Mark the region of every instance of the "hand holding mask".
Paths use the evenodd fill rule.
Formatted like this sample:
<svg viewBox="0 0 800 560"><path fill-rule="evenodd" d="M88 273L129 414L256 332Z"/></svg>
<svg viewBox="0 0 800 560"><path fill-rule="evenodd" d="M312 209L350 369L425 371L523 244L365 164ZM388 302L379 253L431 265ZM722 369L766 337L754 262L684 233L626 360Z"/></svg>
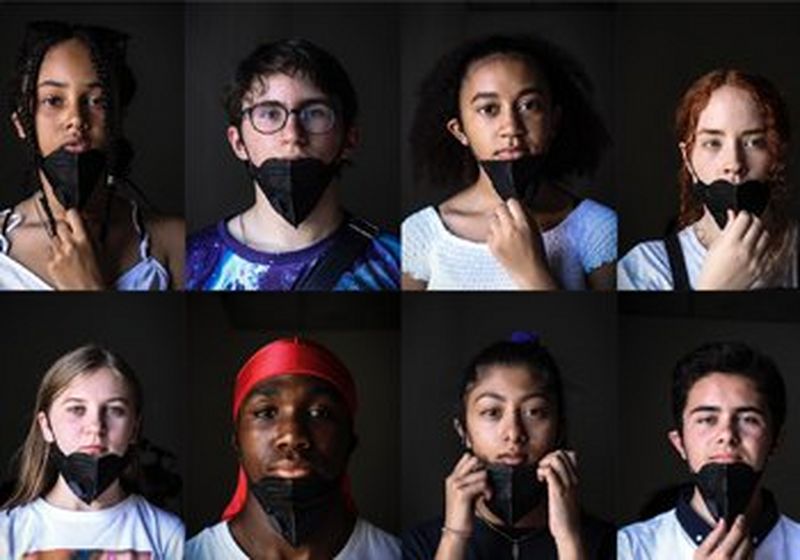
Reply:
<svg viewBox="0 0 800 560"><path fill-rule="evenodd" d="M517 199L512 198L498 206L490 219L487 244L492 254L521 289L556 289L557 285L549 270L542 238L536 222Z"/></svg>

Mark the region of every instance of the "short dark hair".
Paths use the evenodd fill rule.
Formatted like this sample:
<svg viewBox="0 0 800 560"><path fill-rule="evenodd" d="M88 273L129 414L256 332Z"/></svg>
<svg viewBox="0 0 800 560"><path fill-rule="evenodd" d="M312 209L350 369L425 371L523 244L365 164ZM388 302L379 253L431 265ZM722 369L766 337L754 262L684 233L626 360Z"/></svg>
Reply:
<svg viewBox="0 0 800 560"><path fill-rule="evenodd" d="M479 173L477 163L469 148L458 142L446 128L449 119L459 118L459 95L464 77L473 62L497 54L516 56L528 61L543 74L549 84L554 105L561 108L561 117L558 129L545 159L545 178L556 182L569 176L593 172L610 140L607 130L590 102L593 87L588 76L577 61L560 48L538 37L527 35L511 36L491 36L467 42L442 57L423 81L420 88L410 136L415 180L450 190L463 188L476 180Z"/></svg>
<svg viewBox="0 0 800 560"><path fill-rule="evenodd" d="M758 392L765 398L771 419L773 431L773 441L781 431L786 415L786 390L783 378L776 364L771 358L742 342L735 341L707 343L693 350L679 360L674 368L672 384L672 407L673 419L678 430L683 429L683 412L686 406L689 390L702 378L716 372L742 376L753 382Z"/></svg>
<svg viewBox="0 0 800 560"><path fill-rule="evenodd" d="M354 123L358 110L358 105L356 93L348 75L338 60L328 52L307 40L296 38L290 38L260 45L238 64L233 81L226 88L223 99L229 123L237 127L241 126L243 99L252 89L254 81L261 77L279 73L291 76L301 76L306 78L324 93L332 97L337 104L346 130Z"/></svg>
<svg viewBox="0 0 800 560"><path fill-rule="evenodd" d="M559 367L549 350L539 342L538 338L526 341L501 340L490 344L473 357L462 373L456 407L456 418L466 430L466 397L485 372L486 368L497 365L508 366L518 366L527 368L531 375L537 375L541 381L544 392L557 407L559 439L563 441L566 435L566 414L562 381Z"/></svg>
<svg viewBox="0 0 800 560"><path fill-rule="evenodd" d="M16 113L25 134L30 167L29 172L29 181L35 189L39 187L38 176L34 171L39 153L38 141L35 128L35 116L37 97L37 82L43 60L49 50L60 43L76 38L87 46L105 97L107 149L109 172L116 177L125 177L128 173L134 150L123 134L122 120L124 109L130 104L136 90L135 78L126 60L128 35L109 28L52 21L39 21L28 24L23 42L18 53L14 74L9 84L8 95L8 107L11 114Z"/></svg>

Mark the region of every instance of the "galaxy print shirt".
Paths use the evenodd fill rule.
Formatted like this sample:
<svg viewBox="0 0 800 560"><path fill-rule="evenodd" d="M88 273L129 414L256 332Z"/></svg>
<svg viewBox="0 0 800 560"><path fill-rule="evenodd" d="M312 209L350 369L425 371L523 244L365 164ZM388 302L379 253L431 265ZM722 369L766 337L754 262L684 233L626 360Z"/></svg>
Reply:
<svg viewBox="0 0 800 560"><path fill-rule="evenodd" d="M289 291L333 244L337 237L345 231L346 223L330 236L306 248L296 251L281 253L271 253L256 251L239 242L231 235L226 226L227 220L223 220L190 236L187 242L186 289L198 291ZM334 287L334 291L361 291L398 290L400 285L400 246L397 237L384 233L378 233L363 254L353 262Z"/></svg>

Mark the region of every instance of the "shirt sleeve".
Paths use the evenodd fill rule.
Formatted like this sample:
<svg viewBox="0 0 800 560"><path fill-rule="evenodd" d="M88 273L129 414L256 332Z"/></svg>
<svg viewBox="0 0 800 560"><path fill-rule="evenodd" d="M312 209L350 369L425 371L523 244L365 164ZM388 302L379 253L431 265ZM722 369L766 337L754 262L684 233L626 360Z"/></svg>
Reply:
<svg viewBox="0 0 800 560"><path fill-rule="evenodd" d="M673 290L672 274L663 241L651 241L635 245L619 262L617 268L617 281L619 290Z"/></svg>
<svg viewBox="0 0 800 560"><path fill-rule="evenodd" d="M402 272L417 280L428 282L431 276L430 267L430 255L436 233L430 218L430 213L436 213L430 206L413 214L405 219L401 226Z"/></svg>
<svg viewBox="0 0 800 560"><path fill-rule="evenodd" d="M632 551L630 539L626 532L620 529L617 533L617 560L635 560Z"/></svg>
<svg viewBox="0 0 800 560"><path fill-rule="evenodd" d="M174 559L179 560L184 559L184 547L186 538L184 525L181 523L177 523L176 527L165 543L164 550L164 560L170 560Z"/></svg>
<svg viewBox="0 0 800 560"><path fill-rule="evenodd" d="M584 218L580 220L581 240L579 247L581 259L581 265L586 275L606 264L615 262L617 258L617 216L615 211L610 208L592 201L587 201Z"/></svg>

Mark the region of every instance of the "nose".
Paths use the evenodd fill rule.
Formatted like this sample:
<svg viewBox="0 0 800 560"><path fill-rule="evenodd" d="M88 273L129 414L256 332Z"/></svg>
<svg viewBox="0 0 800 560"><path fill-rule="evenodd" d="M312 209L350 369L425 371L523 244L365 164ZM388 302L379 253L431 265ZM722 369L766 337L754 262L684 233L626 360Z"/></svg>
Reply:
<svg viewBox="0 0 800 560"><path fill-rule="evenodd" d="M525 134L525 127L521 116L514 106L508 106L503 110L501 115L500 132L501 136L505 138L511 138L521 136Z"/></svg>
<svg viewBox="0 0 800 560"><path fill-rule="evenodd" d="M283 419L277 426L277 436L275 442L276 447L282 451L295 450L293 451L308 449L310 445L309 435L304 421L295 415L290 415Z"/></svg>
<svg viewBox="0 0 800 560"><path fill-rule="evenodd" d="M720 422L719 431L717 435L717 439L718 443L728 446L737 446L740 442L740 436L738 423L736 417L732 415Z"/></svg>
<svg viewBox="0 0 800 560"><path fill-rule="evenodd" d="M289 143L304 143L307 139L307 133L297 111L293 111L288 113L286 122L281 132L283 139Z"/></svg>
<svg viewBox="0 0 800 560"><path fill-rule="evenodd" d="M87 108L82 103L76 102L72 102L68 104L65 116L65 126L68 131L83 132L88 129L89 123L88 121L89 117Z"/></svg>
<svg viewBox="0 0 800 560"><path fill-rule="evenodd" d="M515 410L507 415L506 421L504 427L504 439L508 442L520 444L526 443L529 439L526 427L522 421L520 411Z"/></svg>
<svg viewBox="0 0 800 560"><path fill-rule="evenodd" d="M86 418L86 422L83 429L90 434L105 435L107 428L106 415L106 411L100 408L96 409L97 410L87 412Z"/></svg>
<svg viewBox="0 0 800 560"><path fill-rule="evenodd" d="M746 160L744 150L739 142L733 142L728 147L725 153L725 157L723 161L723 173L725 178L735 183L747 174Z"/></svg>

